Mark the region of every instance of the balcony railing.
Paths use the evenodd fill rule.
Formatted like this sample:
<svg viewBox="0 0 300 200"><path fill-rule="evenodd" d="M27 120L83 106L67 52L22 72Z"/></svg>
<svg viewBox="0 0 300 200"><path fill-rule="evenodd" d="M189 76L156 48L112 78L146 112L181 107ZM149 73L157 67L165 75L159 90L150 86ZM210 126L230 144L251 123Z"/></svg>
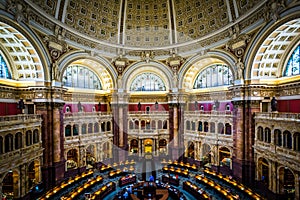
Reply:
<svg viewBox="0 0 300 200"><path fill-rule="evenodd" d="M260 119L277 120L281 120L296 121L300 122L300 114L298 113L290 113L274 112L260 112L255 114L255 119Z"/></svg>
<svg viewBox="0 0 300 200"><path fill-rule="evenodd" d="M7 122L25 122L41 120L41 115L33 114L20 114L18 115L1 116L0 119L0 125L3 124L5 124Z"/></svg>
<svg viewBox="0 0 300 200"><path fill-rule="evenodd" d="M186 114L184 115L190 115L205 116L232 116L232 111L203 111L199 110L201 111L197 110L199 111L187 111L183 112Z"/></svg>
<svg viewBox="0 0 300 200"><path fill-rule="evenodd" d="M167 111L131 111L130 110L129 115L169 115L169 112Z"/></svg>
<svg viewBox="0 0 300 200"><path fill-rule="evenodd" d="M82 118L98 117L106 117L104 116L110 117L112 116L111 113L105 112L77 112L75 113L65 113L64 115L65 119L80 118L84 117Z"/></svg>

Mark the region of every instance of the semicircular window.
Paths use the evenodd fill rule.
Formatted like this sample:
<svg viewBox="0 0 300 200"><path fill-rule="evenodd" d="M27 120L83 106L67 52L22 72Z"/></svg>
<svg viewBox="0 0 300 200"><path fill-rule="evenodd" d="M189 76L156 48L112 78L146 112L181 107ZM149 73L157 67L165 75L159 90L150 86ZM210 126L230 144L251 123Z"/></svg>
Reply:
<svg viewBox="0 0 300 200"><path fill-rule="evenodd" d="M284 74L284 76L290 76L299 75L300 73L300 45L298 45L298 46L294 51L288 61Z"/></svg>
<svg viewBox="0 0 300 200"><path fill-rule="evenodd" d="M196 79L194 83L193 89L205 88L221 86L226 85L232 85L233 83L233 76L231 71L227 65L217 64L213 64L215 65L212 65L200 72Z"/></svg>
<svg viewBox="0 0 300 200"><path fill-rule="evenodd" d="M11 73L10 73L5 61L3 57L2 56L1 54L0 56L0 78L9 79L11 79Z"/></svg>
<svg viewBox="0 0 300 200"><path fill-rule="evenodd" d="M139 75L135 78L131 84L130 89L130 91L165 91L166 89L165 85L161 78L155 74L147 72L148 73L143 73Z"/></svg>
<svg viewBox="0 0 300 200"><path fill-rule="evenodd" d="M86 67L77 65L72 65L74 66L68 66L63 75L63 85L67 87L82 88L92 89L101 90L102 88L101 82L100 81L97 75L92 71Z"/></svg>

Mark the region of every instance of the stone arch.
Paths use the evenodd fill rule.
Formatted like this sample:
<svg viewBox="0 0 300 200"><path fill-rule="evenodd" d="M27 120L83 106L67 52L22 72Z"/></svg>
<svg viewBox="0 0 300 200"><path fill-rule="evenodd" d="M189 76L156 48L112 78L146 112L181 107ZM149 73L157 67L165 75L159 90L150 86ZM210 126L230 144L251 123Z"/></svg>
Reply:
<svg viewBox="0 0 300 200"><path fill-rule="evenodd" d="M265 158L261 157L258 158L257 167L257 178L258 180L263 182L264 183L268 185L266 186L268 186L270 182L272 177L271 176L271 166L269 160Z"/></svg>
<svg viewBox="0 0 300 200"><path fill-rule="evenodd" d="M77 52L66 57L60 61L58 63L61 74L60 80L62 81L62 76L67 67L71 65L82 65L89 68L91 70L97 75L101 82L103 91L104 90L112 90L116 87L117 73L114 67L108 60L99 56L91 56L91 55L87 53Z"/></svg>
<svg viewBox="0 0 300 200"><path fill-rule="evenodd" d="M245 55L245 63L249 63L246 67L246 72L245 79L250 79L254 80L258 82L263 82L266 77L268 79L281 77L283 69L286 66L283 65L286 61L288 54L293 46L294 46L296 41L295 36L299 35L300 29L299 14L297 14L300 9L300 7L298 6L291 9L286 9L281 15L280 13L281 19L276 22L272 21L268 22L253 38ZM276 41L281 39L279 37L286 37L286 40L280 44ZM268 49L276 46L276 53L272 53L272 49ZM280 34L284 32L284 35ZM295 23L297 24L295 27ZM286 31L282 31L285 29ZM277 47L276 45L280 45ZM290 29L289 31L286 30Z"/></svg>
<svg viewBox="0 0 300 200"><path fill-rule="evenodd" d="M278 193L283 194L290 193L294 193L291 191L295 191L295 176L294 171L285 166L281 166L277 168L279 169L278 170L277 175L278 173L277 185L278 189Z"/></svg>
<svg viewBox="0 0 300 200"><path fill-rule="evenodd" d="M13 192L13 197L16 198L20 197L20 186L21 182L20 171L16 169L12 169L14 170L10 170L4 174L2 180L1 179L2 187L2 193ZM5 187L5 186L7 182L7 187Z"/></svg>
<svg viewBox="0 0 300 200"><path fill-rule="evenodd" d="M30 27L23 23L22 22L22 26L16 26L15 21L8 18L2 15L0 18L0 29L2 29L1 37L5 40L6 36L13 39L9 41L17 41L22 40L25 42L11 43L13 42L6 43L2 43L0 48L2 49L12 73L12 78L15 80L21 80L28 81L26 80L45 81L50 81L49 67L50 59L48 52L43 44L40 39ZM12 52L8 50L13 44L18 45L20 51L22 51L22 55L28 62L19 62L25 59L14 59L10 56L12 55L17 57L21 56L20 52Z"/></svg>
<svg viewBox="0 0 300 200"><path fill-rule="evenodd" d="M123 73L122 82L122 86L125 90L129 92L129 89L131 84L135 77L144 72L151 72L159 76L165 84L166 90L162 92L166 93L176 86L174 86L173 78L173 74L169 67L163 64L163 63L151 61L152 62L147 63L143 62L137 62L132 65L127 67Z"/></svg>
<svg viewBox="0 0 300 200"><path fill-rule="evenodd" d="M200 71L201 71L210 65L215 64L226 64L232 72L234 81L236 78L235 71L236 71L234 66L236 61L225 52L219 51L211 51L204 55L196 55L185 61L181 67L178 73L180 78L179 83L179 88L187 90L187 91L192 90L194 82L198 75Z"/></svg>

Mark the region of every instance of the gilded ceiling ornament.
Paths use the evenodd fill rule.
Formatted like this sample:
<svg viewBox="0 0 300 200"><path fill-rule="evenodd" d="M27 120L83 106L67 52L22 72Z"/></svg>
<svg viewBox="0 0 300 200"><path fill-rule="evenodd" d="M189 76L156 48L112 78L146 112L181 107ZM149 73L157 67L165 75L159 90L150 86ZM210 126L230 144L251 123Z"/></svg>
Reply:
<svg viewBox="0 0 300 200"><path fill-rule="evenodd" d="M155 55L154 57L154 52L152 51L142 51L141 53L141 57L142 61L146 61L144 62L149 63L149 61L154 59Z"/></svg>
<svg viewBox="0 0 300 200"><path fill-rule="evenodd" d="M19 23L25 20L27 23L28 21L30 10L29 8L26 4L25 5L23 1L19 0L14 1L10 0L9 0L7 4L7 11L15 15L15 20Z"/></svg>
<svg viewBox="0 0 300 200"><path fill-rule="evenodd" d="M113 61L114 64L117 70L119 75L121 75L126 67L129 63L129 60L127 58L123 57L122 53L121 55L114 60Z"/></svg>
<svg viewBox="0 0 300 200"><path fill-rule="evenodd" d="M266 5L265 10L266 11L264 17L267 22L270 19L277 21L280 17L280 12L286 7L285 4L284 0L271 0L273 1L269 1Z"/></svg>
<svg viewBox="0 0 300 200"><path fill-rule="evenodd" d="M239 35L235 38L236 35L227 43L225 49L234 53L234 55L238 58L242 58L244 54L244 52L250 40L251 39L249 35L245 34L240 34L242 35Z"/></svg>
<svg viewBox="0 0 300 200"><path fill-rule="evenodd" d="M66 30L62 28L57 25L55 28L54 33L54 35L49 35L44 37L44 41L47 45L51 57L53 61L57 60L62 54L68 51L68 44L64 41Z"/></svg>
<svg viewBox="0 0 300 200"><path fill-rule="evenodd" d="M169 65L174 73L178 73L177 72L181 65L184 61L184 58L183 58L175 53L173 51L171 56L172 57L170 57L166 60L166 64Z"/></svg>

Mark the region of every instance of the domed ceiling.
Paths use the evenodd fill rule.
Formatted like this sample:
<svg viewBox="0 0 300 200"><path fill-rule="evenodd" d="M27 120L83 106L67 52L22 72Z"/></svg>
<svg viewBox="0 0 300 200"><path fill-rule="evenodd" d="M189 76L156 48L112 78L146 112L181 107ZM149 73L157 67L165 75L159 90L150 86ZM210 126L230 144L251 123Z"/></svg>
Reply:
<svg viewBox="0 0 300 200"><path fill-rule="evenodd" d="M90 39L93 47L107 46L106 52L110 51L115 53L115 48L128 51L149 49L152 50L164 50L169 51L175 48L182 52L190 51L194 49L199 49L206 46L210 43L214 43L230 36L230 27L244 20L244 24L240 25L242 28L251 24L249 16L252 15L252 22L258 19L263 13L257 14L258 8L262 8L266 1L256 0L71 0L67 1L39 0L31 1L26 1L30 4L34 4L35 7L47 13L44 17L50 15L69 29L74 29L67 37L72 38L76 31L82 36L82 40L86 39ZM213 35L218 38L213 39Z"/></svg>

